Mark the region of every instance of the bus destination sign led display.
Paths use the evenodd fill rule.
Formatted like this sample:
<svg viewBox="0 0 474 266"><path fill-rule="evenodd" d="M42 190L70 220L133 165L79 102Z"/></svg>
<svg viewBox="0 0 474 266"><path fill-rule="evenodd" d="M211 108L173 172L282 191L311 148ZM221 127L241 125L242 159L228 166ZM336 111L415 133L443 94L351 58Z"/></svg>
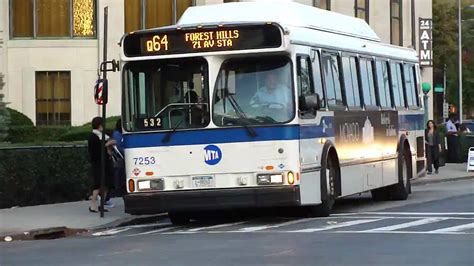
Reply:
<svg viewBox="0 0 474 266"><path fill-rule="evenodd" d="M221 51L234 50L240 50L270 48L276 48L281 46L282 42L281 32L277 25L265 24L263 25L251 25L228 27L221 27L209 29L179 30L175 29L171 30L161 30L140 32L127 35L124 40L124 49L125 55L131 57L153 55L159 55Z"/></svg>

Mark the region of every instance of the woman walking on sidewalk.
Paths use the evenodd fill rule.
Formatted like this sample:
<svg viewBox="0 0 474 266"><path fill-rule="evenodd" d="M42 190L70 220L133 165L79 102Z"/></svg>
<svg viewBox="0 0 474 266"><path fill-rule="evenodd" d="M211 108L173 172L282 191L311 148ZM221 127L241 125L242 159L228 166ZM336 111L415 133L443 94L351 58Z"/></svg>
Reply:
<svg viewBox="0 0 474 266"><path fill-rule="evenodd" d="M425 147L427 162L427 174L430 175L432 174L432 167L434 166L435 170L435 174L438 174L439 162L439 154L442 149L439 138L439 134L436 126L433 120L429 120L427 123L427 127L425 130Z"/></svg>
<svg viewBox="0 0 474 266"><path fill-rule="evenodd" d="M91 198L91 203L89 209L90 212L98 212L97 202L96 201L98 197L101 183L101 171L102 167L101 160L101 150L102 146L101 141L102 137L102 133L104 126L104 120L100 117L95 117L92 121L92 132L89 137L88 142L88 149L90 157L90 161L92 166L93 186L93 192ZM112 166L110 158L110 153L116 143L114 139L109 139L109 136L105 135L105 139L106 141L105 145L107 149L108 153L105 157L105 189L104 194L106 199L107 192L109 188L113 187L112 170Z"/></svg>

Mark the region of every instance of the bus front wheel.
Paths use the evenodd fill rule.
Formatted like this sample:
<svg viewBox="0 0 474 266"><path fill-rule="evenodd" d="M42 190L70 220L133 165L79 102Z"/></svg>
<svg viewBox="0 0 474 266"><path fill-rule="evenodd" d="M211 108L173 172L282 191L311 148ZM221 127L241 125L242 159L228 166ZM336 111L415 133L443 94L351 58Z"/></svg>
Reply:
<svg viewBox="0 0 474 266"><path fill-rule="evenodd" d="M390 196L392 200L406 200L410 192L410 187L411 185L410 180L412 177L412 173L410 155L411 157L409 148L405 148L404 151L398 160L399 160L398 167L398 172L399 182L396 184L389 187L390 191Z"/></svg>
<svg viewBox="0 0 474 266"><path fill-rule="evenodd" d="M184 225L189 224L190 220L190 218L187 214L182 212L170 211L168 214L170 220L173 225Z"/></svg>
<svg viewBox="0 0 474 266"><path fill-rule="evenodd" d="M308 207L309 217L326 217L330 215L333 206L335 202L336 196L336 179L340 172L336 160L333 156L327 156L321 168L320 182L321 184L320 188L321 198L321 204L314 206Z"/></svg>

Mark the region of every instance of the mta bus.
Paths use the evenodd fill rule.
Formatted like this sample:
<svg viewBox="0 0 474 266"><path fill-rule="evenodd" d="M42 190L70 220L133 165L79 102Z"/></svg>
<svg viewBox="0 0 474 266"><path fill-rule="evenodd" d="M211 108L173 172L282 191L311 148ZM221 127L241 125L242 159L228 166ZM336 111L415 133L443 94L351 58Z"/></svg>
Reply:
<svg viewBox="0 0 474 266"><path fill-rule="evenodd" d="M124 197L125 211L131 214L149 214L167 212L173 224L184 224L190 221L190 213L203 210L272 207L292 207L304 209L309 215L328 216L337 198L370 191L374 200L405 200L411 192L410 179L424 173L424 113L420 93L420 70L416 52L412 49L384 44L366 22L360 19L295 3L269 3L247 2L189 7L176 25L132 32L122 37L121 48L124 141L128 195Z"/></svg>

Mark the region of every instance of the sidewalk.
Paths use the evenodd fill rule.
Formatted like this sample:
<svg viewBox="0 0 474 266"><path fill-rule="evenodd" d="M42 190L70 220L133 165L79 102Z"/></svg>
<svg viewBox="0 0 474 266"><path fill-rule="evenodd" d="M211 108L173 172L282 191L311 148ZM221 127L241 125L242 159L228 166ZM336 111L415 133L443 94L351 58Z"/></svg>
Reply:
<svg viewBox="0 0 474 266"><path fill-rule="evenodd" d="M100 218L100 213L90 213L88 209L89 205L89 201L74 202L55 204L24 207L4 209L0 209L0 241L5 241L4 236L11 236L15 239L34 239L36 234L52 234L56 233L64 235L68 235L83 231L116 226L120 224L130 222L135 219L145 218L151 216L133 216L125 213L123 200L120 198L115 198L111 200L115 204L115 208L109 208L109 212L104 212L104 218Z"/></svg>
<svg viewBox="0 0 474 266"><path fill-rule="evenodd" d="M26 239L37 239L36 235L52 235L49 237L54 238L53 234L58 234L60 237L72 235L78 232L102 228L113 227L138 219L160 219L156 216L164 216L162 215L134 216L124 213L124 207L123 200L118 197L112 200L116 206L104 214L105 218L100 218L98 213L91 213L88 211L89 201L84 201L56 204L4 209L0 209L0 241L5 241L5 236L11 236L13 240ZM466 172L466 163L462 164L447 164L439 169L439 174L435 175L430 175L412 180L412 185L420 185L432 183L451 181L462 179L474 178L474 172Z"/></svg>
<svg viewBox="0 0 474 266"><path fill-rule="evenodd" d="M466 179L474 179L474 172L467 172L466 170L467 166L466 163L461 163L457 164L451 163L439 168L439 174L428 175L412 180L412 185L426 184L444 182L448 181L452 181Z"/></svg>

